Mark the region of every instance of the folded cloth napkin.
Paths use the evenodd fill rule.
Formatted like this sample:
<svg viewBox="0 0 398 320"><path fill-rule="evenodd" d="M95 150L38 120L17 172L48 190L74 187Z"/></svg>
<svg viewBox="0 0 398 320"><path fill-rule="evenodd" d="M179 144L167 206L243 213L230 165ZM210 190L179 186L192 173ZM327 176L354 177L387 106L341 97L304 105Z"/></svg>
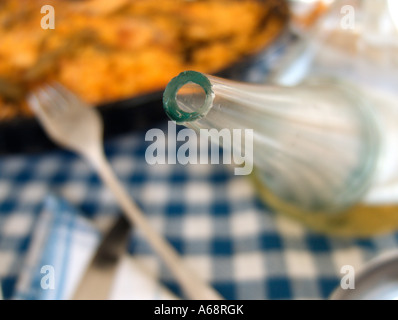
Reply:
<svg viewBox="0 0 398 320"><path fill-rule="evenodd" d="M30 246L15 291L14 298L26 300L63 300L71 298L85 270L99 245L101 238L101 232L75 208L64 199L56 195L52 194L45 198L43 209L37 221ZM109 299L175 299L175 297L149 276L126 254L121 260L116 273L115 282L111 290Z"/></svg>

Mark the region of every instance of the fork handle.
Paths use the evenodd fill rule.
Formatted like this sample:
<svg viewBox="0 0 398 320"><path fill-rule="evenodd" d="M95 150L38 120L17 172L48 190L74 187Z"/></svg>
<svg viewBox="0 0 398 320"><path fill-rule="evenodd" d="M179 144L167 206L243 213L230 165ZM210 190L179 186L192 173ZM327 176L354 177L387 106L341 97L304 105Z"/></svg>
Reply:
<svg viewBox="0 0 398 320"><path fill-rule="evenodd" d="M152 247L164 261L174 275L184 291L189 298L195 300L221 300L223 299L216 291L201 280L190 270L186 268L181 258L172 246L155 231L138 207L131 199L129 195L123 187L112 169L103 152L97 152L97 156L88 156L89 160L97 170L100 177L113 193L123 210L130 223L138 227L142 232Z"/></svg>

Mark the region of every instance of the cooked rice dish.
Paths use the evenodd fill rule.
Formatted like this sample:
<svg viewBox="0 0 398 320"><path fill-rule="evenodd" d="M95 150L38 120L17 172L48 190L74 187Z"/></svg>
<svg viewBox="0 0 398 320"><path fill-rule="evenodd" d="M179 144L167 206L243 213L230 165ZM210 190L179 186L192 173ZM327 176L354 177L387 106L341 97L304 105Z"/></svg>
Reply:
<svg viewBox="0 0 398 320"><path fill-rule="evenodd" d="M26 95L34 86L53 81L57 81L73 91L91 105L95 105L133 97L163 89L170 79L181 71L190 69L208 73L215 73L249 55L262 49L278 35L285 22L283 17L286 12L283 1L275 0L262 1L248 0L205 0L201 1L171 0L87 0L83 1L61 0L56 1L40 0L0 0L0 121L32 115L26 103ZM48 12L41 12L42 6L50 4L54 7L54 29L42 29L42 21L48 18Z"/></svg>

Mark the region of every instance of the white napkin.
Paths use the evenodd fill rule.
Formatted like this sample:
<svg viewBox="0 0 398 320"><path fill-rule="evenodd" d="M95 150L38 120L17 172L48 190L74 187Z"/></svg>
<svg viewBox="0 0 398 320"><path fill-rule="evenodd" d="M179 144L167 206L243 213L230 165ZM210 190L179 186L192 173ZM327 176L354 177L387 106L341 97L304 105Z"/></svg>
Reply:
<svg viewBox="0 0 398 320"><path fill-rule="evenodd" d="M179 298L157 282L154 277L149 274L133 257L126 254L122 258L119 264L109 298L111 300L175 300Z"/></svg>

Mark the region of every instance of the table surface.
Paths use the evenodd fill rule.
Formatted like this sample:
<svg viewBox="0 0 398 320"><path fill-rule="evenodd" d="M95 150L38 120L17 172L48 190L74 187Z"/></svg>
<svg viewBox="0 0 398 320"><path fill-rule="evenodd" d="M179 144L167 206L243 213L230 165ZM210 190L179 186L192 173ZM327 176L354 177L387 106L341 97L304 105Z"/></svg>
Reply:
<svg viewBox="0 0 398 320"><path fill-rule="evenodd" d="M260 201L250 179L245 176L235 176L231 165L149 165L145 160L145 151L151 142L145 141L145 131L138 131L114 138L105 142L106 153L118 176L156 229L164 235L183 257L184 261L202 277L207 280L227 299L327 299L345 275L341 271L344 265L350 265L359 270L371 259L387 251L394 250L398 242L398 231L365 239L343 239L318 234L289 219L282 214L274 212ZM56 193L81 210L85 216L96 220L107 219L119 213L117 204L109 191L101 182L91 167L79 157L66 151L54 150L40 154L1 156L0 161L0 276L5 298L12 298L16 282L20 273L44 199L50 193ZM135 230L127 250L146 266L169 289L179 295L179 288L166 268L152 251L139 230ZM160 123L153 126L166 129L168 124Z"/></svg>

